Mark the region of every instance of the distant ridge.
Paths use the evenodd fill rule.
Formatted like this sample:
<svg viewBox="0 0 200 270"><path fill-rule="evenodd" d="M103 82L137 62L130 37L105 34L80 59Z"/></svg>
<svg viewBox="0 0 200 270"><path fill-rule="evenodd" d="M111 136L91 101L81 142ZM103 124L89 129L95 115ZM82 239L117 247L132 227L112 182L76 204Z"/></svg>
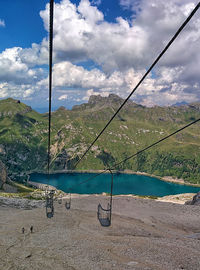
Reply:
<svg viewBox="0 0 200 270"><path fill-rule="evenodd" d="M119 96L114 94L111 94L107 97L103 97L100 95L91 95L88 101L88 103L84 103L80 105L77 105L73 106L72 110L75 110L90 107L96 106L100 107L105 106L105 107L112 106L112 105L119 106L123 103L124 99L120 97ZM126 105L126 107L129 106L139 106L144 107L141 105L137 104L130 100L129 100Z"/></svg>
<svg viewBox="0 0 200 270"><path fill-rule="evenodd" d="M183 101L184 102L178 102L170 106L177 106L188 105L188 103Z"/></svg>
<svg viewBox="0 0 200 270"><path fill-rule="evenodd" d="M31 107L26 105L26 104L20 102L20 100L16 100L11 98L6 98L8 99L0 100L0 117L10 116L14 115L18 113L25 114L32 111L32 109Z"/></svg>

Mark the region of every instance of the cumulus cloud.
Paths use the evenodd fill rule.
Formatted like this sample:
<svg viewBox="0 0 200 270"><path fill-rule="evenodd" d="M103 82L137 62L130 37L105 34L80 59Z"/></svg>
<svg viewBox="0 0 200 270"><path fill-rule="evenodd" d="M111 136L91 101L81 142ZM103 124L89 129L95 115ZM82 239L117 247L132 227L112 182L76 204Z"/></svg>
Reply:
<svg viewBox="0 0 200 270"><path fill-rule="evenodd" d="M8 96L8 92L6 87L7 85L7 83L0 83L0 98L6 98Z"/></svg>
<svg viewBox="0 0 200 270"><path fill-rule="evenodd" d="M96 69L89 71L80 66L73 65L72 63L68 62L62 62L54 65L53 69L54 85L57 86L79 87L84 88L99 87L101 88L105 82L106 76L100 70Z"/></svg>
<svg viewBox="0 0 200 270"><path fill-rule="evenodd" d="M124 8L128 8L138 12L133 18L131 23L120 17L113 23L106 22L102 13L87 0L80 1L79 5L72 4L69 0L63 0L60 4L56 4L55 11L55 35L54 40L55 48L55 52L58 64L55 68L56 76L57 85L67 84L74 87L107 89L112 92L115 88L118 94L119 93L130 91L130 85L132 88L138 79L136 74L132 74L131 69L141 75L140 71L149 65L163 48L194 7L197 1L190 2L189 0L177 1L169 0L168 2L155 0L144 0L140 1L126 0L121 0L121 4ZM171 89L170 84L174 81L180 85L188 85L185 89L189 88L189 81L192 82L191 89L197 83L199 74L196 68L200 63L197 53L200 43L199 18L195 16L181 34L159 64L159 69L155 69L157 83L144 82L142 89L143 94L149 95L151 91L160 91L161 87L167 89ZM96 70L88 71L81 67L77 68L73 64L86 60L90 60L102 67L103 71ZM48 25L48 8L40 13L46 26ZM69 76L67 80L65 74L67 68ZM58 74L63 74L62 78ZM125 85L128 89L125 91Z"/></svg>
<svg viewBox="0 0 200 270"><path fill-rule="evenodd" d="M28 84L33 83L37 81L42 78L44 71L40 68L35 68L33 69L29 68L27 64L23 62L20 56L21 51L23 51L23 49L19 47L15 47L13 48L7 49L0 54L0 81L5 82L12 82L16 84Z"/></svg>
<svg viewBox="0 0 200 270"><path fill-rule="evenodd" d="M44 39L41 44L39 44L33 43L31 48L27 48L19 50L19 57L21 61L29 67L33 67L39 65L43 65L48 64L49 51L47 39Z"/></svg>
<svg viewBox="0 0 200 270"><path fill-rule="evenodd" d="M179 88L179 85L178 87L178 91L169 91L162 93L156 92L152 95L140 97L138 96L135 100L145 106L150 107L157 105L162 106L168 106L173 105L180 102L185 102L189 103L196 102L197 100L197 95L194 94L196 93L188 94L190 93L186 93Z"/></svg>
<svg viewBox="0 0 200 270"><path fill-rule="evenodd" d="M138 25L134 27L130 25L126 20L120 17L116 19L116 23L109 23L105 21L103 13L101 12L87 0L80 1L79 5L72 4L69 0L62 0L60 4L55 4L54 37L54 47L57 61L60 61L64 59L76 63L80 61L85 61L89 59L102 66L105 71L110 72L116 69L123 69L132 67L142 62L142 53L147 47L147 39L145 33L142 28ZM49 18L48 13L48 4L46 10L39 12L44 22L45 27L48 31L48 22Z"/></svg>
<svg viewBox="0 0 200 270"><path fill-rule="evenodd" d="M132 10L133 15L129 21L119 16L113 23L105 21L104 14L99 10L101 1L97 0L81 0L77 5L68 0L63 0L55 4L54 31L54 57L53 76L54 92L57 99L62 100L67 96L75 100L88 99L91 94L107 95L114 92L125 98L139 81L147 68L161 51L194 7L198 1L182 0L171 0L167 1L153 0L120 0L121 7ZM200 42L199 16L196 14L157 66L133 96L134 100L149 106L154 104L167 105L182 101L191 102L200 100L199 75L200 57L198 53ZM46 91L48 82L47 71L42 65L48 64L48 38L44 37L40 44L32 44L31 48L22 49L18 47L7 49L0 54L0 83L9 83L0 88L2 97L6 95L6 90L15 96L19 93L26 98L32 97L36 93ZM47 4L45 10L39 12L48 33L49 15L49 5ZM92 63L96 68L87 67L88 62ZM58 94L60 90L66 91L63 95ZM78 95L71 92L72 88ZM21 83L24 87L20 88Z"/></svg>
<svg viewBox="0 0 200 270"><path fill-rule="evenodd" d="M0 20L0 27L5 27L5 21L1 19Z"/></svg>
<svg viewBox="0 0 200 270"><path fill-rule="evenodd" d="M124 89L125 87L127 92L132 88L134 84L138 81L142 74L142 72L138 73L131 69L124 72L116 71L109 75L98 69L87 70L80 66L75 65L68 61L58 63L53 66L53 85L56 87L71 87L80 89L86 89L90 88L102 90L100 89L106 89L109 91L119 90L123 87ZM48 78L40 82L41 85L48 85Z"/></svg>
<svg viewBox="0 0 200 270"><path fill-rule="evenodd" d="M29 84L28 86L28 84L24 85L26 84L17 85L11 82L9 83L1 83L0 86L0 98L5 98L10 97L18 99L28 100L33 98L33 94L38 90L38 88L33 86L34 85Z"/></svg>
<svg viewBox="0 0 200 270"><path fill-rule="evenodd" d="M80 66L74 65L67 61L59 63L55 64L53 68L53 86L56 91L57 88L59 92L64 91L70 91L68 92L74 95L74 90L72 93L71 89L77 89L77 92L82 100L88 100L89 96L93 94L96 95L108 96L111 92L119 95L125 98L132 90L142 77L145 70L136 71L132 68L128 70L122 71L115 71L109 75L95 68L89 71ZM165 84L166 84L165 80L160 80L158 83L156 79L149 76L144 83L142 87L138 90L139 94L139 97L152 94L156 91L160 91ZM39 82L40 87L44 88L48 86L48 78L44 79Z"/></svg>
<svg viewBox="0 0 200 270"><path fill-rule="evenodd" d="M62 94L59 98L58 96L58 100L66 100L68 96L67 94L63 95Z"/></svg>
<svg viewBox="0 0 200 270"><path fill-rule="evenodd" d="M199 1L181 0L176 1L172 0L167 1L151 0L141 0L139 5L140 11L137 16L137 17L133 19L133 24L139 25L148 35L148 51L145 55L145 59L146 63L151 62L153 57L155 57L164 47L186 18L191 12ZM190 22L185 28L177 39L168 51L161 62L164 65L170 66L185 65L189 62L194 61L194 55L196 50L196 46L199 46L200 40L200 33L198 25L200 21L197 13ZM121 0L121 3L125 4L134 11L135 9L135 1L131 0L123 1Z"/></svg>
<svg viewBox="0 0 200 270"><path fill-rule="evenodd" d="M188 1L179 1L169 0L168 2L156 0L148 0L137 1L133 0L121 1L121 4L135 10L137 6L140 10L137 16L133 18L131 23L121 17L116 18L116 23L109 23L104 20L103 12L101 12L87 0L81 0L78 6L72 3L68 0L63 0L55 6L54 41L55 55L58 61L66 60L76 63L90 59L99 65L107 72L111 72L116 69L121 70L128 69L132 67L140 69L149 64L161 50L190 12L194 8L195 4ZM174 66L178 64L185 64L192 57L193 50L190 48L199 41L198 17L190 22L190 26L184 32L174 48L169 51L168 55L163 62L164 65L169 65ZM48 30L48 4L46 10L39 12L42 18L46 29Z"/></svg>
<svg viewBox="0 0 200 270"><path fill-rule="evenodd" d="M140 13L140 10L141 0L120 0L119 3L123 9L128 10L130 9L134 11L134 13L136 13L136 15L139 11ZM133 17L135 17L135 14L132 16Z"/></svg>
<svg viewBox="0 0 200 270"><path fill-rule="evenodd" d="M86 95L81 99L87 101L88 101L90 97L90 96L95 95L96 96L100 95L104 97L108 97L109 96L109 92L101 92L103 91L99 92L95 92L93 89L89 89L88 91L87 89Z"/></svg>

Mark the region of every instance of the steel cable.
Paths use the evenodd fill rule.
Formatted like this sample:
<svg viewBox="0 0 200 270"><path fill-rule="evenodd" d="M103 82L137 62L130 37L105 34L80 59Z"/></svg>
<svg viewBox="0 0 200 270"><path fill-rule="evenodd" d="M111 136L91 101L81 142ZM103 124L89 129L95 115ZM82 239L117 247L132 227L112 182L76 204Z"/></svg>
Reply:
<svg viewBox="0 0 200 270"><path fill-rule="evenodd" d="M48 137L48 164L47 171L48 169L48 174L49 176L50 164L50 154L51 136L51 108L52 90L52 68L53 50L53 22L54 4L54 0L50 0L50 4L49 9L50 7L49 18L49 116Z"/></svg>

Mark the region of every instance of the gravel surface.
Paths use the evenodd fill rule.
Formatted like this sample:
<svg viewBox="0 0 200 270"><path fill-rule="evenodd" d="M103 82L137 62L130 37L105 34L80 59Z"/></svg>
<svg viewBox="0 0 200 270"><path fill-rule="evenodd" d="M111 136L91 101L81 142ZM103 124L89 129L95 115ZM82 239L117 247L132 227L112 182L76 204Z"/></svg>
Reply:
<svg viewBox="0 0 200 270"><path fill-rule="evenodd" d="M55 209L55 216L51 219L47 219L45 215L45 208L40 205L39 208L27 209L11 206L7 204L0 204L0 269L3 270L62 270L103 270L107 269L124 270L134 269L149 270L180 270L178 269L196 270L200 270L200 207L196 206L176 204L156 201L149 199L141 199L130 196L114 196L113 201L113 206L112 225L109 227L101 227L97 219L97 206L100 201L105 208L109 199L105 196L85 195L80 196L74 195L72 199L71 210L66 210L64 204L54 203ZM30 226L33 225L33 234L30 233ZM25 234L22 234L22 227L25 227Z"/></svg>

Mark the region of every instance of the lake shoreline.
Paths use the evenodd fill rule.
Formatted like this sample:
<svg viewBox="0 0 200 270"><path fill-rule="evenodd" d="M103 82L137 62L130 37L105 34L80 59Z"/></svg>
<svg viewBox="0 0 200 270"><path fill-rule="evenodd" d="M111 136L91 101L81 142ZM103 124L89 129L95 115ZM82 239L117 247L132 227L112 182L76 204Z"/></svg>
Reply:
<svg viewBox="0 0 200 270"><path fill-rule="evenodd" d="M141 172L137 171L137 172L130 170L126 169L128 170L120 171L114 170L111 172L118 174L127 174L138 175L142 175L154 178L156 178L162 181L169 182L177 184L189 186L200 187L200 184L196 184L187 182L183 179L179 178L174 178L171 176L164 176L162 177L151 174L145 172ZM67 173L65 174L72 173L101 173L105 171L106 170L57 170L55 171L51 171L50 174ZM32 171L27 173L28 177L29 178L30 178L30 174L34 173L38 173L47 174L47 172L45 171ZM109 174L109 171L105 173Z"/></svg>

